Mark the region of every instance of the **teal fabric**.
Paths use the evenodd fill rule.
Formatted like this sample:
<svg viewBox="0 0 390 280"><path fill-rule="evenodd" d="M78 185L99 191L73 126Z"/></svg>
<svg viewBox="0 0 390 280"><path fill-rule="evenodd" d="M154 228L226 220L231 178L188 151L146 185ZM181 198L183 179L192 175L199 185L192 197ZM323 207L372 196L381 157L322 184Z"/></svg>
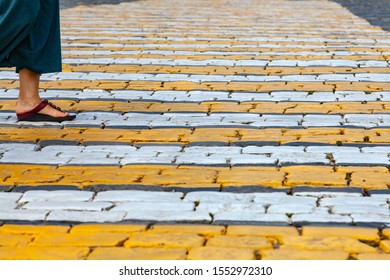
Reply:
<svg viewBox="0 0 390 280"><path fill-rule="evenodd" d="M0 67L16 67L17 72L21 68L26 68L34 72L41 74L45 73L58 72L62 71L60 32L60 15L59 0L0 0Z"/></svg>

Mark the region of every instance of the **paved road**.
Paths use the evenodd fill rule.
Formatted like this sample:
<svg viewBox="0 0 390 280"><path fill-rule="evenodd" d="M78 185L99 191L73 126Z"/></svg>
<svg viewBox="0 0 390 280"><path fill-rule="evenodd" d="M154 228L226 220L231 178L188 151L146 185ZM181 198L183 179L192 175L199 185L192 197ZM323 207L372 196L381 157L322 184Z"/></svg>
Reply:
<svg viewBox="0 0 390 280"><path fill-rule="evenodd" d="M42 95L64 109L78 114L75 121L58 124L17 122L13 112L18 92L17 76L13 71L1 69L0 81L0 258L87 259L154 259L389 259L390 189L390 63L389 33L369 23L333 1L205 1L165 1L149 0L125 2L118 5L73 6L62 11L64 73L42 75Z"/></svg>
<svg viewBox="0 0 390 280"><path fill-rule="evenodd" d="M338 3L349 9L354 14L365 19L373 25L381 27L385 30L390 31L390 0L382 0L378 1L372 0L332 0Z"/></svg>

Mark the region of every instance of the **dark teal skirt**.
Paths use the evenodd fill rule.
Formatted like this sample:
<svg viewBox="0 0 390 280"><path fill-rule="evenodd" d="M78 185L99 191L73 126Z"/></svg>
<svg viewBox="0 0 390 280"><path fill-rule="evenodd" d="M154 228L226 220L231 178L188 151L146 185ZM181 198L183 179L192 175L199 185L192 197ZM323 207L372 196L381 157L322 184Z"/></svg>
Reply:
<svg viewBox="0 0 390 280"><path fill-rule="evenodd" d="M61 56L60 21L60 15L59 0L0 0L0 67L16 67L17 71L24 68L28 69L39 74L55 72L60 72L62 69Z"/></svg>

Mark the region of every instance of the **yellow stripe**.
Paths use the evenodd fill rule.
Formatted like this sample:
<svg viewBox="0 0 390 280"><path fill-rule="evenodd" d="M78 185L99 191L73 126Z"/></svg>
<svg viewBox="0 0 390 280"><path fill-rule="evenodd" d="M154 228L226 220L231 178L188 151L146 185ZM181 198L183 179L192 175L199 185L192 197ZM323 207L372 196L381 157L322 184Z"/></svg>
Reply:
<svg viewBox="0 0 390 280"><path fill-rule="evenodd" d="M355 259L390 259L389 242L383 239L377 228L319 227L302 227L302 236L296 227L276 226L260 226L232 225L225 227L214 225L157 225L149 228L144 225L103 225L99 224L83 225L75 225L69 232L45 230L54 226L40 226L10 225L0 226L0 259L7 260L39 259L43 260L94 259L112 260L119 259L144 259L149 260L160 259L164 260L173 259L203 260L208 259L227 259L231 260L242 259L270 259L288 260L299 259L318 260Z"/></svg>
<svg viewBox="0 0 390 280"><path fill-rule="evenodd" d="M389 170L385 167L340 167L303 165L297 166L290 166L278 168L274 167L243 167L185 166L149 165L105 166L58 166L15 164L0 164L0 178L4 178L0 182L0 186L7 186L12 187L21 185L26 186L46 186L44 185L55 186L72 186L80 188L97 185L153 185L163 187L200 188L213 188L218 189L231 186L238 187L248 186L278 188L293 188L297 186L304 186L338 188L348 186L367 189L380 189L385 190L389 189L390 175Z"/></svg>
<svg viewBox="0 0 390 280"><path fill-rule="evenodd" d="M304 61L317 60L326 60L335 59L355 61L364 60L369 60L382 61L386 62L386 57L379 55L353 55L349 56L335 55L305 55L294 54L290 55L255 55L256 60L300 60ZM255 57L252 55L228 55L195 55L197 54L189 55L169 55L169 56L161 54L116 54L114 53L109 55L109 58L118 58L116 59L125 58L134 58L138 59L142 58L149 59L188 59L192 60L199 61L210 59L224 59L228 61L233 60L250 60ZM67 54L63 55L63 58L78 58L86 59L103 58L107 58L107 55L98 55L100 54L90 55L81 53L79 54Z"/></svg>
<svg viewBox="0 0 390 280"><path fill-rule="evenodd" d="M81 112L92 111L108 111L162 113L167 112L190 112L215 113L219 112L273 114L308 114L312 113L321 114L336 114L359 113L369 114L376 113L383 113L385 114L390 112L390 102L369 102L365 103L359 102L263 102L226 102L218 101L194 103L182 103L178 102L172 103L168 102L134 102L112 101L96 101L82 100L78 101L68 100L56 100L55 103L64 110ZM16 104L16 100L2 100L0 104L0 110L14 110Z"/></svg>
<svg viewBox="0 0 390 280"><path fill-rule="evenodd" d="M26 127L22 128L8 127L0 127L0 141L19 141L24 142L28 141L37 142L43 140L52 140L75 141L82 144L91 141L112 143L119 142L136 144L149 143L167 143L186 144L204 142L220 142L230 144L238 144L241 142L274 142L281 144L296 143L322 143L335 145L352 144L390 144L390 129L384 128L370 129L370 130L354 128L316 128L298 129L276 128L253 129L241 128L197 128L193 129L185 128L172 128L137 130L139 129L79 128L66 127L62 129L56 128L42 128Z"/></svg>

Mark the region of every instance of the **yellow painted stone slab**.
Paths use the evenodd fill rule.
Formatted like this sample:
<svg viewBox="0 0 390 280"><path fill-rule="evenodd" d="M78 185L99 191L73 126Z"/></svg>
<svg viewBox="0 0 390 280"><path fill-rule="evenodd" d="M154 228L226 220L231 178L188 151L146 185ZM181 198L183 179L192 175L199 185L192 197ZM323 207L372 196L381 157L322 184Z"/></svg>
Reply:
<svg viewBox="0 0 390 280"><path fill-rule="evenodd" d="M114 247L119 245L129 238L129 234L117 233L104 233L98 232L96 233L88 233L66 234L54 234L50 235L38 236L30 246L51 247Z"/></svg>
<svg viewBox="0 0 390 280"><path fill-rule="evenodd" d="M47 225L43 226L39 225L20 225L10 224L6 224L0 227L0 234L3 233L25 234L32 234L36 235L43 234L59 234L61 233L65 234L66 233L70 230L70 226L55 226Z"/></svg>
<svg viewBox="0 0 390 280"><path fill-rule="evenodd" d="M199 248L195 248L190 250L187 258L189 260L254 260L256 259L254 250L248 249L229 248L225 247L201 247Z"/></svg>
<svg viewBox="0 0 390 280"><path fill-rule="evenodd" d="M280 246L282 249L307 250L320 250L326 251L337 250L341 250L345 251L349 253L374 253L378 251L374 248L355 239L343 237L303 237L285 237L284 239L285 245Z"/></svg>
<svg viewBox="0 0 390 280"><path fill-rule="evenodd" d="M161 248L97 248L92 251L92 253L88 256L88 260L184 260L187 256L187 249Z"/></svg>
<svg viewBox="0 0 390 280"><path fill-rule="evenodd" d="M225 247L244 248L256 250L267 249L271 249L273 248L272 244L270 240L264 237L254 236L215 236L215 237L208 239L206 246L217 247Z"/></svg>
<svg viewBox="0 0 390 280"><path fill-rule="evenodd" d="M109 224L81 224L73 226L70 232L72 234L78 234L83 233L81 234L92 233L126 233L130 234L131 233L145 231L146 229L146 225L141 225Z"/></svg>
<svg viewBox="0 0 390 280"><path fill-rule="evenodd" d="M177 248L186 248L186 249L203 246L205 239L197 234L193 234L177 233L178 234L170 233L160 234L154 233L156 234L150 233L146 234L142 233L143 234L133 234L130 239L125 242L124 245L125 248L138 247L154 247Z"/></svg>
<svg viewBox="0 0 390 280"><path fill-rule="evenodd" d="M278 249L276 250L269 250L261 251L261 259L264 260L347 260L349 255L347 252L343 251L334 250L330 251L313 251L293 249Z"/></svg>
<svg viewBox="0 0 390 280"><path fill-rule="evenodd" d="M81 260L85 259L88 254L90 250L89 248L75 247L11 247L13 248L6 247L0 247L0 260Z"/></svg>
<svg viewBox="0 0 390 280"><path fill-rule="evenodd" d="M218 235L222 235L225 231L225 227L221 226L203 225L162 225L158 224L153 226L150 229L150 233L194 233L202 236L209 237Z"/></svg>
<svg viewBox="0 0 390 280"><path fill-rule="evenodd" d="M16 234L0 233L0 247L14 247L27 246L33 240L33 236L28 235Z"/></svg>
<svg viewBox="0 0 390 280"><path fill-rule="evenodd" d="M346 237L360 240L377 241L380 239L378 230L374 228L369 228L347 227L302 227L302 236L313 237Z"/></svg>

